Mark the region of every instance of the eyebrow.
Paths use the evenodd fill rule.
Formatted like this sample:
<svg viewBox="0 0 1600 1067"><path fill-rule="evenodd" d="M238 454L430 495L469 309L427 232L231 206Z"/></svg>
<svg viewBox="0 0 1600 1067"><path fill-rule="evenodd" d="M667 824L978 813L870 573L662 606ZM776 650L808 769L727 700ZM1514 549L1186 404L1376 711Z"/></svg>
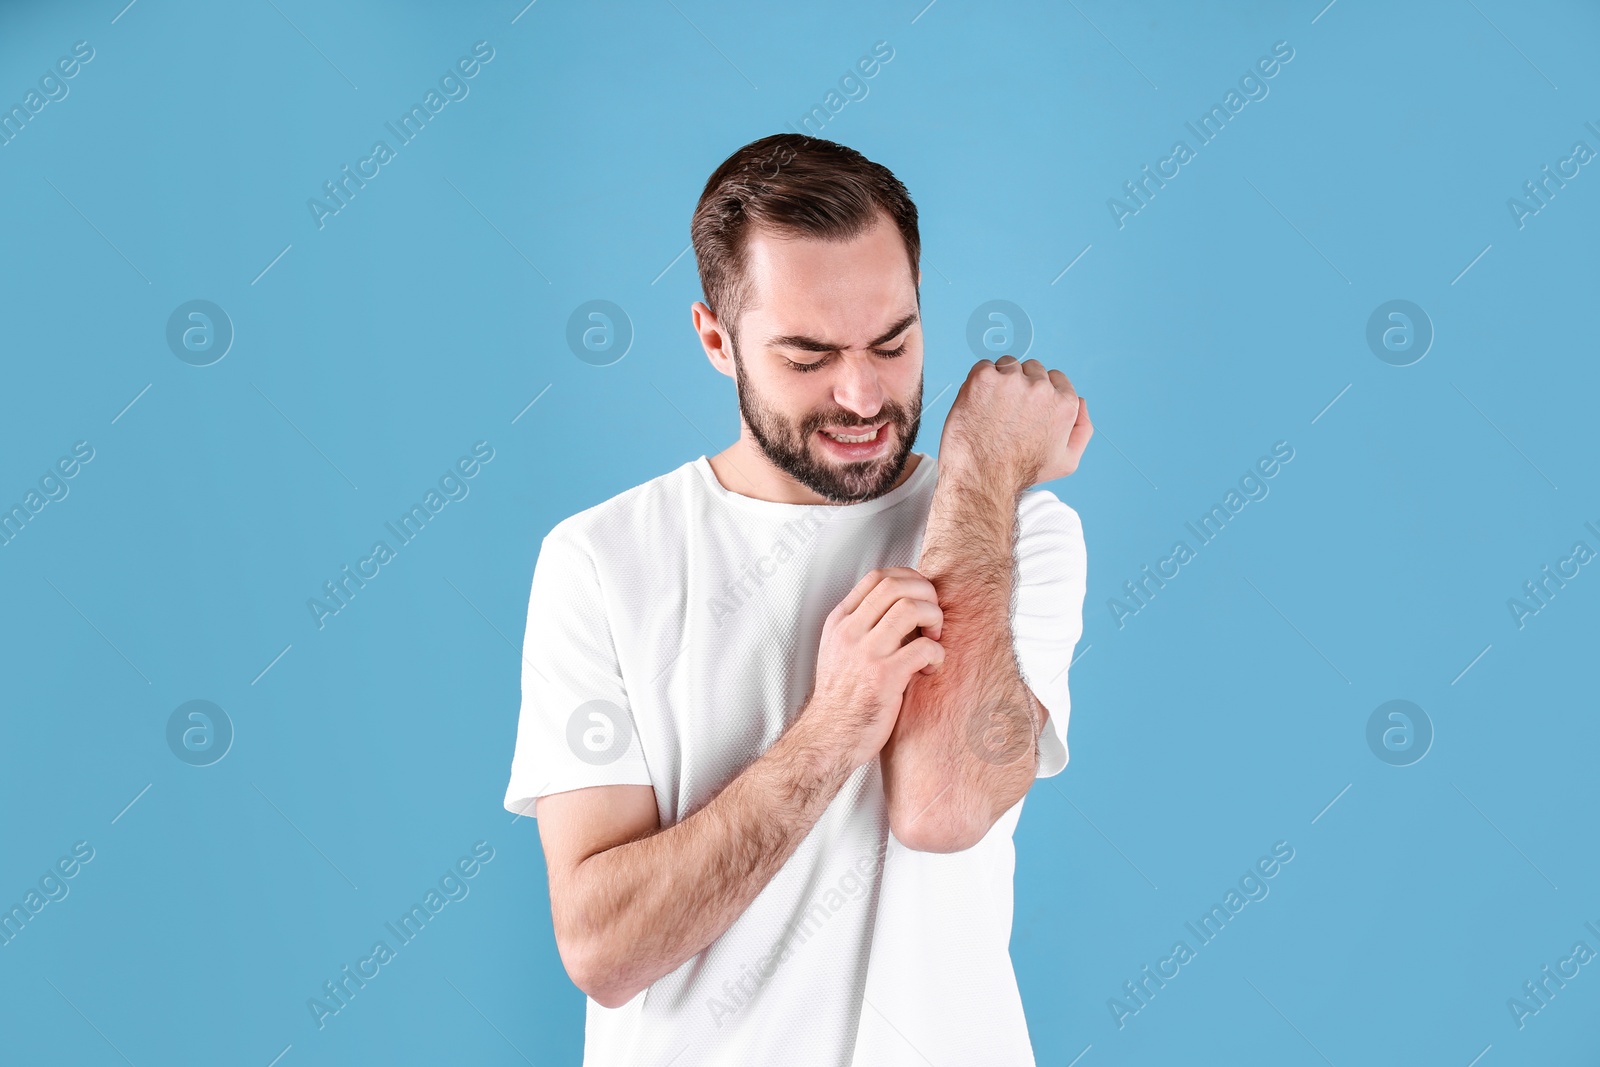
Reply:
<svg viewBox="0 0 1600 1067"><path fill-rule="evenodd" d="M843 346L803 335L788 335L772 338L768 341L769 346L824 353L842 350ZM868 347L876 347L894 338L919 320L918 312L911 312L895 323L881 335L869 343Z"/></svg>

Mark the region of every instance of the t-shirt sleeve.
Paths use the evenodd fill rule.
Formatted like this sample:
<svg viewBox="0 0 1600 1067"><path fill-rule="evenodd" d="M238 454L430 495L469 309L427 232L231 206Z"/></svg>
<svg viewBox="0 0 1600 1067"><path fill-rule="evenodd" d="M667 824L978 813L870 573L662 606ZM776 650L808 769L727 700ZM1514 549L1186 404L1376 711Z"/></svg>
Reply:
<svg viewBox="0 0 1600 1067"><path fill-rule="evenodd" d="M504 804L508 811L534 816L534 801L540 796L591 786L651 783L617 656L612 627L594 558L578 539L558 526L544 539L534 568L521 665L521 701L510 778Z"/></svg>
<svg viewBox="0 0 1600 1067"><path fill-rule="evenodd" d="M1012 621L1014 644L1023 679L1048 712L1046 727L1040 739L1040 759L1037 777L1050 777L1060 772L1068 762L1067 731L1070 712L1069 665L1083 630L1082 611L1086 587L1086 549L1078 513L1048 490L1034 490L1024 495L1017 546L1017 578Z"/></svg>

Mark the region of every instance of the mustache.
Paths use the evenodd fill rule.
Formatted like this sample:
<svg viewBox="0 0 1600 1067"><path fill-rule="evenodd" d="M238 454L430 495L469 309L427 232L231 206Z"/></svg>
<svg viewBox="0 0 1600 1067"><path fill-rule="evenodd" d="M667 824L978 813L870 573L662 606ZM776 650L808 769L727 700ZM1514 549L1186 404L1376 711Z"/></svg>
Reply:
<svg viewBox="0 0 1600 1067"><path fill-rule="evenodd" d="M845 411L840 411L827 415L808 418L800 427L807 436L827 427L837 425L853 425L862 421L858 415ZM909 425L906 409L898 405L886 406L869 422L876 423L882 418L885 423L903 429ZM920 412L916 418L920 419Z"/></svg>

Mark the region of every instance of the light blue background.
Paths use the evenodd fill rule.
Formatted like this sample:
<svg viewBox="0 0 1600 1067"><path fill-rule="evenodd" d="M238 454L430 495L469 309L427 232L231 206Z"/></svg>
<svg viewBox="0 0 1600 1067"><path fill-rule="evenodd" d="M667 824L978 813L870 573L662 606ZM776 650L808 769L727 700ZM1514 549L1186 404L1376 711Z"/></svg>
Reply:
<svg viewBox="0 0 1600 1067"><path fill-rule="evenodd" d="M504 813L526 599L539 539L559 519L734 440L733 384L710 369L688 327L698 288L687 223L707 176L734 148L798 121L880 39L895 56L821 131L895 170L922 213L928 397L966 374L968 316L991 298L1021 305L1036 331L1031 355L1068 372L1099 428L1079 473L1049 486L1083 516L1090 568L1066 772L1032 791L1019 828L1013 954L1040 1064L1591 1064L1600 1045L1600 965L1590 965L1519 1031L1506 1002L1600 922L1595 836L1597 567L1587 567L1519 630L1506 602L1599 524L1593 319L1600 169L1589 165L1520 229L1505 203L1600 124L1594 5L1462 2L1187 5L896 3L417 4L8 3L0 14L0 101L10 107L79 39L96 55L0 154L6 214L0 501L9 508L79 439L96 455L0 554L5 734L0 902L9 906L79 839L96 855L0 955L7 1063L578 1063L584 1003L555 954L536 824ZM470 889L319 1032L305 1004L481 839L496 850ZM305 604L480 439L496 451L469 488L320 631ZM1296 850L1271 887L1119 1031L1106 1004L1280 839ZM305 205L481 39L496 50L469 87L321 230ZM1295 458L1145 609L1119 629L1106 604L1281 439ZM1281 40L1295 58L1120 230L1105 206ZM163 337L172 310L199 297L224 307L238 335L225 359L201 369L177 360ZM226 758L195 769L167 748L167 717L192 698L221 704L237 730ZM1419 303L1437 332L1425 359L1395 368L1367 348L1366 319L1391 298ZM1420 704L1437 734L1420 763L1387 766L1364 740L1371 711L1397 697ZM567 348L567 316L591 298L623 306L636 334L625 359L596 368ZM929 407L919 448L933 452L954 387Z"/></svg>

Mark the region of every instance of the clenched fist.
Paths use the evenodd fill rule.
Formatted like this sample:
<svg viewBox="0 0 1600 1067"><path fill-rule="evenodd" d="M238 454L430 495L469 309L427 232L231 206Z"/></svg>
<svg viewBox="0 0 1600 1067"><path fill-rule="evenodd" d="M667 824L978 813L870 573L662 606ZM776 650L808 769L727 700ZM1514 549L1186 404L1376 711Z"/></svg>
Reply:
<svg viewBox="0 0 1600 1067"><path fill-rule="evenodd" d="M942 432L939 465L959 467L987 481L996 479L1019 492L1034 485L1070 475L1076 470L1093 431L1086 406L1063 371L1046 369L1037 359L1021 361L1006 354L996 361L980 360L971 369L955 400Z"/></svg>

